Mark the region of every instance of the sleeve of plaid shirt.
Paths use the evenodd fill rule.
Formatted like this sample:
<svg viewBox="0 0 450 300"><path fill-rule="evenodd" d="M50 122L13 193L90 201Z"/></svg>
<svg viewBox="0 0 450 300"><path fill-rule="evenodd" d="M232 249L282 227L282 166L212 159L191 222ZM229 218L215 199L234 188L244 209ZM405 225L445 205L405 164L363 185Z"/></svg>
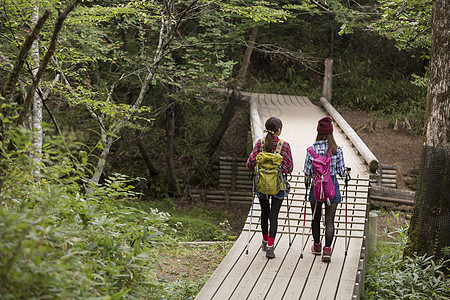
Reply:
<svg viewBox="0 0 450 300"><path fill-rule="evenodd" d="M343 177L345 176L345 168L344 157L343 152L341 147L338 147L337 151L336 168L336 173Z"/></svg>
<svg viewBox="0 0 450 300"><path fill-rule="evenodd" d="M281 165L281 169L283 173L288 174L292 173L293 169L293 162L291 150L290 145L288 142L284 142L281 150L280 153L283 157L283 160Z"/></svg>
<svg viewBox="0 0 450 300"><path fill-rule="evenodd" d="M261 139L259 139L255 145L246 163L248 170L253 171L256 165L256 157L262 150Z"/></svg>
<svg viewBox="0 0 450 300"><path fill-rule="evenodd" d="M312 157L307 151L304 166L303 173L304 171L305 176L312 176L312 170L313 166L312 161Z"/></svg>

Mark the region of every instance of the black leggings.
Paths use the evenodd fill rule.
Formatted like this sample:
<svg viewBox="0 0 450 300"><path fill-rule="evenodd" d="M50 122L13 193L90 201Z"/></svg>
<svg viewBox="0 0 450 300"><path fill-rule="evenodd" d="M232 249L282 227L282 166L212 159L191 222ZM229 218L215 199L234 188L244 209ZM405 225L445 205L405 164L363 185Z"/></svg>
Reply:
<svg viewBox="0 0 450 300"><path fill-rule="evenodd" d="M329 206L325 204L325 227L326 225L325 234L325 247L331 247L332 242L334 237L334 232L335 228L334 224L334 220L337 207L337 203L336 203ZM315 204L311 204L312 213L314 214L314 209L315 213L312 223L312 233L315 244L320 242L320 227L322 208L322 204L325 202L320 202L316 201L318 207L315 209Z"/></svg>
<svg viewBox="0 0 450 300"><path fill-rule="evenodd" d="M261 207L261 222L262 234L265 235L269 234L270 239L275 237L277 230L278 220L278 216L282 203L283 199L281 199L271 196L268 197L272 199L270 206L269 200L259 198L259 202ZM270 233L268 227L268 222L270 218Z"/></svg>

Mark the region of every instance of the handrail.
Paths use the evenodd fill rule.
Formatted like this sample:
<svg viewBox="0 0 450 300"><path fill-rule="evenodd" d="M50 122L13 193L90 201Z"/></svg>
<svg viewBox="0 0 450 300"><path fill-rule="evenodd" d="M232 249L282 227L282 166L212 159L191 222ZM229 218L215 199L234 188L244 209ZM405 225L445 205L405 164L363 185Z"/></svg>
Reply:
<svg viewBox="0 0 450 300"><path fill-rule="evenodd" d="M379 162L378 160L370 150L353 129L337 111L324 97L320 97L320 101L322 105L327 111L339 126L344 132L361 155L364 159L368 165L371 172L375 172L378 168Z"/></svg>
<svg viewBox="0 0 450 300"><path fill-rule="evenodd" d="M250 106L250 119L251 123L252 139L252 145L254 145L258 139L262 138L263 136L263 128L262 126L258 108L258 102L257 97L255 94L251 94L249 102Z"/></svg>

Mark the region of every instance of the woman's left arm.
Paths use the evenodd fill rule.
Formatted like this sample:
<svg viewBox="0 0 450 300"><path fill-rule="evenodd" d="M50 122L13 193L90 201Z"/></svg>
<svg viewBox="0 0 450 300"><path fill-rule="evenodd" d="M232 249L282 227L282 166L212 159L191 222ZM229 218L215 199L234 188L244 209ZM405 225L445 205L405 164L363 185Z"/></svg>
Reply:
<svg viewBox="0 0 450 300"><path fill-rule="evenodd" d="M282 166L281 168L283 173L288 174L292 173L293 169L293 160L291 150L289 143L285 142L284 141L283 147L281 151L282 152L281 154L283 157Z"/></svg>
<svg viewBox="0 0 450 300"><path fill-rule="evenodd" d="M336 168L336 173L343 177L345 176L345 168L344 157L343 153L342 148L338 147L337 151Z"/></svg>

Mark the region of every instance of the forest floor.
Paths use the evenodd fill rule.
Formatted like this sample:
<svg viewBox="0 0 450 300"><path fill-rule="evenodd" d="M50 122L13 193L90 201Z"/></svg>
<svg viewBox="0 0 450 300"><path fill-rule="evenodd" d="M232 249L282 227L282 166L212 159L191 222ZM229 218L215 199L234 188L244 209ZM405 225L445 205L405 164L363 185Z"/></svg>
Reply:
<svg viewBox="0 0 450 300"><path fill-rule="evenodd" d="M421 136L412 134L401 126L396 127L388 121L377 119L374 131L366 129L357 130L368 124L373 123L374 119L364 112L358 111L339 111L345 120L349 123L375 155L381 164L395 165L403 180L399 184L399 189L414 190L420 160L421 146ZM183 247L176 251L168 250L165 257L160 260L157 276L166 280L173 281L178 279L183 280L199 280L203 275L212 272L227 252L223 249L230 246L219 245L211 247L193 246L189 251ZM248 106L244 103L236 113L234 119L219 148L219 153L226 153L230 155L230 151L234 151L233 155L241 155L246 153L247 149L236 149L236 145L246 145L247 135L249 129L248 118ZM378 209L378 236L382 237L384 232L393 232L397 227L406 225L410 217L411 207L402 206L396 207L391 205L386 207L382 205ZM234 220L230 220L230 234L239 236L249 208L241 205L204 204L206 209L222 209L235 216ZM186 201L180 200L180 205L185 207Z"/></svg>

